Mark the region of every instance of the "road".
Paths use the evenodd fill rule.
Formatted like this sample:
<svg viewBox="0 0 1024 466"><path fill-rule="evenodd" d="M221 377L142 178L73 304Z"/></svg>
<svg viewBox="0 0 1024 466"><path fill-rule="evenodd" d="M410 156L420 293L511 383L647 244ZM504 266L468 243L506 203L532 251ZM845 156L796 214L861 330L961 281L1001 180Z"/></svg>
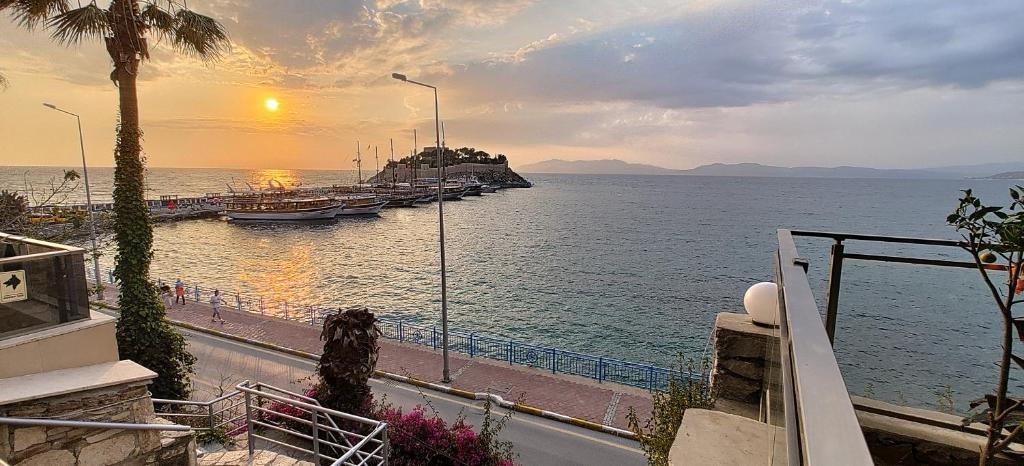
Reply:
<svg viewBox="0 0 1024 466"><path fill-rule="evenodd" d="M512 442L519 457L516 463L528 465L646 465L645 458L635 442L522 413L514 413L501 435L502 439ZM283 388L300 391L310 385L309 378L316 366L309 360L186 329L181 329L188 339L191 352L197 357L195 381L198 399L206 399L220 387L230 387L245 379L256 380ZM374 380L370 384L376 399L386 396L387 401L406 410L429 404L449 423L462 412L470 425L479 425L483 414L482 403L463 399L388 380ZM493 413L499 417L507 412L497 407Z"/></svg>

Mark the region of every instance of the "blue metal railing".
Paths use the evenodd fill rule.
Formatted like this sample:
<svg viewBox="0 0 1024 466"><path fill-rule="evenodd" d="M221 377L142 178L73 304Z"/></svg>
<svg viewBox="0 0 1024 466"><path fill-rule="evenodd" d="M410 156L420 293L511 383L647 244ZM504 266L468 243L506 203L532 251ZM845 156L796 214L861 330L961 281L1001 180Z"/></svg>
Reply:
<svg viewBox="0 0 1024 466"><path fill-rule="evenodd" d="M473 358L479 357L547 371L553 374L567 374L595 380L601 383L608 382L655 391L666 390L671 379L682 380L701 376L668 368L519 342L511 339L449 329L449 351L465 354ZM338 311L305 304L285 301L275 302L256 296L222 290L222 306L243 312L256 313L319 326L327 316ZM438 349L443 345L441 331L437 325L377 314L380 329L383 337L391 340ZM194 284L185 284L185 296L191 301L208 302L215 289ZM156 284L173 286L174 282L158 280ZM107 278L112 281L112 273Z"/></svg>

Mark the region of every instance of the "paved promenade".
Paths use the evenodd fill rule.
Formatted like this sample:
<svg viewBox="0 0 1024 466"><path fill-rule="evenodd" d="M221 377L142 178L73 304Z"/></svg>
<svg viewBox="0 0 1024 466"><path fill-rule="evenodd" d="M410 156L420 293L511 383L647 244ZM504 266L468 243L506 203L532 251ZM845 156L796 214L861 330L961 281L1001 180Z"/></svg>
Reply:
<svg viewBox="0 0 1024 466"><path fill-rule="evenodd" d="M534 407L623 429L627 428L626 414L632 405L644 419L650 413L651 403L650 395L643 390L611 383L602 383L578 377L552 374L543 370L506 365L496 361L471 357L449 352L452 387L473 392L488 392L497 394L508 400L516 400ZM208 304L189 301L184 305L175 305L167 312L169 319L223 332L250 340L259 341L314 354L321 354L322 343L319 339L321 327L221 307L221 313L227 323L211 322L212 309ZM381 351L376 369L432 382L439 383L442 366L440 352L423 347L404 344L383 338L379 340ZM116 290L109 286L105 294L109 303L116 300Z"/></svg>

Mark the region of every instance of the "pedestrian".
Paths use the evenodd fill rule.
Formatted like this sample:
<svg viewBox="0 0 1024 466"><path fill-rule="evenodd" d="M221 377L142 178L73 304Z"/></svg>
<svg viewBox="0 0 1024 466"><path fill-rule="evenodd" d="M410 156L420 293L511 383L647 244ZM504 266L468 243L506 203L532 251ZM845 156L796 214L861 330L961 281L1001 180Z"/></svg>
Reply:
<svg viewBox="0 0 1024 466"><path fill-rule="evenodd" d="M219 292L219 290L215 290L210 300L210 302L213 308L213 313L212 317L211 322L214 322L219 319L222 325L226 322L224 320L221 316L220 311L220 307L223 303L223 299Z"/></svg>
<svg viewBox="0 0 1024 466"><path fill-rule="evenodd" d="M177 279L175 285L175 305L180 301L183 306L185 303L185 291L183 282L179 279Z"/></svg>
<svg viewBox="0 0 1024 466"><path fill-rule="evenodd" d="M172 305L171 296L171 287L165 284L160 287L160 297L161 297L166 309L170 309Z"/></svg>

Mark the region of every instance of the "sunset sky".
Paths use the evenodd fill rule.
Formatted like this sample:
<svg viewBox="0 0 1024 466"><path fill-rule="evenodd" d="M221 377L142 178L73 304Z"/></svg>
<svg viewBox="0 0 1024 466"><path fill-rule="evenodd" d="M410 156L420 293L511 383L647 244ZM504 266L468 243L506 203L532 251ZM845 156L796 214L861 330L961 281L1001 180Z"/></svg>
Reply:
<svg viewBox="0 0 1024 466"><path fill-rule="evenodd" d="M1024 160L1024 4L1020 1L833 1L427 0L413 1L287 0L191 0L189 7L224 22L234 46L222 61L209 65L176 55L162 44L140 74L140 102L146 154L151 166L351 169L357 141L385 149L392 136L400 155L412 149L412 127L420 130L420 146L433 144L433 109L430 91L390 79L396 71L439 86L449 146L467 145L510 156L513 166L551 158L576 159L614 158L681 169L712 162L755 162L780 165L850 165L903 168ZM104 46L94 41L69 50L50 42L47 31L22 31L5 15L0 21L0 71L11 83L0 95L0 165L75 165L79 155L73 118L42 107L47 101L82 114L90 164L111 166L117 99ZM276 112L266 106L268 98L277 101Z"/></svg>

